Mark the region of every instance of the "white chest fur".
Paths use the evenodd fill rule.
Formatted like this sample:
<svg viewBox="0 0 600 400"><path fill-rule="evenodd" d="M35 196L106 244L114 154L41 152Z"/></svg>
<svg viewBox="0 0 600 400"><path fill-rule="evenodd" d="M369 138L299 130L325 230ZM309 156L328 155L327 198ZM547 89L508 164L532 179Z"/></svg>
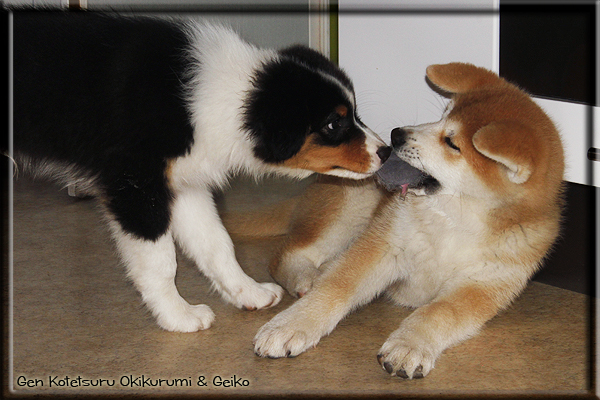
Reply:
<svg viewBox="0 0 600 400"><path fill-rule="evenodd" d="M448 281L461 279L466 274L476 276L485 257L487 233L485 222L480 217L488 214L477 203L469 202L457 197L447 196L409 197L405 201L399 200L394 204L396 219L392 229L390 241L394 246L396 265L401 280L391 288L394 299L403 305L417 307L430 301Z"/></svg>

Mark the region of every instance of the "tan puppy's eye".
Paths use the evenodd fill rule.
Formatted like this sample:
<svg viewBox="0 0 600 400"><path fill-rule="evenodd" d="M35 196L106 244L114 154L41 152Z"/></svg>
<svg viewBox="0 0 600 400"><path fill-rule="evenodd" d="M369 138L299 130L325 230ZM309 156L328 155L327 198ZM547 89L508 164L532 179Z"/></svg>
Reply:
<svg viewBox="0 0 600 400"><path fill-rule="evenodd" d="M451 138L447 136L444 139L445 143L451 148L456 151L460 152L460 148L454 144Z"/></svg>

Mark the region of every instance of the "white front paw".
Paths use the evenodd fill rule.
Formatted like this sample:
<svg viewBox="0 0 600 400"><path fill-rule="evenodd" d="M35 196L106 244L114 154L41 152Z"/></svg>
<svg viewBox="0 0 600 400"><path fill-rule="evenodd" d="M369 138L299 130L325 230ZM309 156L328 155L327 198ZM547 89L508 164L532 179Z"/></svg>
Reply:
<svg viewBox="0 0 600 400"><path fill-rule="evenodd" d="M405 379L419 379L425 377L433 368L436 360L439 355L438 352L422 344L410 343L412 342L401 337L390 337L384 344L380 350L377 358L381 366L390 374Z"/></svg>
<svg viewBox="0 0 600 400"><path fill-rule="evenodd" d="M281 287L273 283L259 283L253 282L250 284L243 287L236 293L231 294L228 300L237 307L246 310L257 310L274 306L280 302L283 297L284 291Z"/></svg>
<svg viewBox="0 0 600 400"><path fill-rule="evenodd" d="M208 305L191 305L183 301L176 306L168 310L157 315L157 321L160 327L168 331L179 332L194 332L207 329L210 327L215 318L215 315Z"/></svg>
<svg viewBox="0 0 600 400"><path fill-rule="evenodd" d="M299 318L294 318L293 314L286 312L282 312L262 327L254 338L255 354L262 357L275 358L290 357L294 357L311 348L317 345L320 339L321 335L316 329L312 328L313 324L309 321L305 321Z"/></svg>

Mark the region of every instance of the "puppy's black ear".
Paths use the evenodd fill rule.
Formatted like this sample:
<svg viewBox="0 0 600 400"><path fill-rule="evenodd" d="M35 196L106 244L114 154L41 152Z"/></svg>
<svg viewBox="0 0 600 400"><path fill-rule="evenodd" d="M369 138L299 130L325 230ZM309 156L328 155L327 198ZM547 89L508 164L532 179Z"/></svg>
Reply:
<svg viewBox="0 0 600 400"><path fill-rule="evenodd" d="M307 70L290 61L283 60L266 66L264 70L259 72L254 82L254 87L249 94L244 111L245 115L245 127L255 142L254 152L256 156L264 161L277 163L289 159L300 150L310 130L310 90L308 86L314 85L310 74Z"/></svg>
<svg viewBox="0 0 600 400"><path fill-rule="evenodd" d="M294 156L305 142L307 135L321 129L327 118L339 105L348 103L347 96L338 82L330 78L330 74L316 67L325 61L317 59L321 57L326 61L324 57L311 50L302 48L294 57L286 56L268 64L255 76L253 88L247 96L245 110L245 127L255 141L255 155L267 162L282 162ZM300 59L315 57L312 67Z"/></svg>

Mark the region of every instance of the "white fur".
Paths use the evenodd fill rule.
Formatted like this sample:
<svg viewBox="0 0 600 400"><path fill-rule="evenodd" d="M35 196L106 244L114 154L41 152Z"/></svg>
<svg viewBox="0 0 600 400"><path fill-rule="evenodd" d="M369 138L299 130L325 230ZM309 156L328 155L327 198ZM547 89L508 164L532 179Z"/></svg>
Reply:
<svg viewBox="0 0 600 400"><path fill-rule="evenodd" d="M198 190L188 189L179 193L172 210L172 227L175 238L188 255L194 259L198 267L212 282L213 286L223 297L227 301L240 308L253 309L260 309L277 304L283 296L283 290L277 285L270 283L259 284L245 274L235 259L233 244L227 232L220 221L211 193L203 189Z"/></svg>
<svg viewBox="0 0 600 400"><path fill-rule="evenodd" d="M187 101L194 131L194 145L190 154L177 160L173 166L173 185L177 188L189 185L206 185L217 187L223 186L231 175L241 172L257 177L271 173L303 179L311 175L312 171L292 168L260 162L253 154L253 140L243 128L242 111L245 97L251 88L251 78L268 62L276 61L279 56L274 50L260 49L244 41L234 32L226 27L205 25L191 21L186 28L192 40L188 53L196 66L190 70L192 77ZM381 165L376 153L377 149L385 144L375 133L363 126L367 138L366 143L367 151L372 155L370 168L365 174L341 169L333 170L327 174L354 179L363 179L373 174ZM321 74L338 85L352 104L356 103L353 94L340 82L332 76Z"/></svg>
<svg viewBox="0 0 600 400"><path fill-rule="evenodd" d="M116 243L127 269L128 274L141 294L144 301L161 327L169 331L190 332L209 328L216 316L207 305L190 305L180 296L175 285L175 277L177 268L174 242L170 231L165 234L154 242L135 238L123 232L118 223L112 221L111 226Z"/></svg>
<svg viewBox="0 0 600 400"><path fill-rule="evenodd" d="M190 306L178 293L174 283L176 265L173 238L177 241L188 255L193 258L201 272L205 274L225 300L240 308L259 309L277 304L282 299L283 289L272 283L259 284L245 274L236 260L232 243L217 214L210 188L224 186L230 176L241 171L257 176L270 172L268 168L253 156L251 141L242 128L241 110L246 92L251 88L251 78L255 70L276 57L276 53L269 50L260 50L244 42L233 32L227 28L190 23L187 30L193 41L188 51L194 62L190 70L191 78L188 105L194 132L194 144L189 154L174 160L171 166L171 186L175 193L170 231L155 242L137 241L115 230L118 246L128 267L128 273L162 328L172 331L188 332L208 328L215 317L208 306ZM309 175L303 172L299 176Z"/></svg>
<svg viewBox="0 0 600 400"><path fill-rule="evenodd" d="M330 333L341 319L355 308L366 303L384 291L400 305L417 308L442 299L465 285L511 286L516 293L525 286L530 275L537 266L536 262L528 266L511 265L498 258L498 248L485 233L485 221L480 219L481 211L488 209L485 201L478 203L463 202L462 197L442 194L431 196L410 196L405 200L398 199L372 222L367 230L385 226L391 222L393 228L376 232L387 245L383 253L360 280L360 287L348 294L348 298L333 301L317 287L310 291L290 308L279 314L259 330L254 340L256 353L263 356L280 357L299 354L316 345L321 337ZM389 338L380 351L388 361L398 363L411 377L420 364L424 376L433 368L434 362L444 349L470 337L478 331L479 325L441 332L425 327L417 329L421 321L416 311ZM343 254L328 265L327 269L315 284L342 279L352 268L353 259L347 258ZM512 232L499 239L502 243L510 237L514 239L514 246L511 251L518 252L529 246L524 232ZM342 214L355 213L357 209L350 206ZM344 233L345 224L336 222L340 233ZM361 214L369 202L362 198Z"/></svg>
<svg viewBox="0 0 600 400"><path fill-rule="evenodd" d="M194 63L189 72L192 76L187 101L194 133L194 144L189 155L177 159L172 168L173 186L177 189L187 186L208 186L219 187L225 184L231 175L241 171L257 176L267 172L267 167L253 156L253 142L244 130L241 112L246 94L251 88L251 79L256 70L260 69L263 63L276 59L277 55L273 51L259 49L243 41L232 31L223 27L202 25L197 23L189 23L187 32L192 39L188 54Z"/></svg>
<svg viewBox="0 0 600 400"><path fill-rule="evenodd" d="M358 236L364 231L371 221L380 198L380 193L374 185L349 185L344 187L345 194L340 205L341 211L335 223L328 225L315 241L309 246L296 247L284 253L280 264L285 268L285 272L278 277L278 281L293 295L302 295L312 288L314 282L317 278L340 253L347 249Z"/></svg>
<svg viewBox="0 0 600 400"><path fill-rule="evenodd" d="M76 165L64 162L52 161L45 159L35 160L23 154L18 154L19 163L15 163L15 179L21 173L30 174L34 179L43 178L51 179L70 190L76 187L78 191L73 195L82 196L96 196L100 194L97 185L97 176L93 176L84 169Z"/></svg>
<svg viewBox="0 0 600 400"><path fill-rule="evenodd" d="M186 29L192 40L188 53L195 66L189 70L192 77L187 101L194 132L194 144L189 155L179 158L173 165L172 175L174 188L189 186L203 186L220 187L227 183L228 177L241 172L257 177L271 173L300 178L308 177L313 171L293 169L275 165L269 165L256 158L253 153L253 142L249 134L243 128L242 113L245 97L252 87L252 77L268 62L278 60L278 54L272 50L258 48L244 41L234 32L226 27L206 25L191 21Z"/></svg>
<svg viewBox="0 0 600 400"><path fill-rule="evenodd" d="M184 30L190 41L185 56L190 63L185 78L186 91L183 95L193 131L193 143L188 154L167 161L165 174L173 195L170 224L166 233L155 240L143 240L125 232L115 217L106 209L113 236L127 269L127 273L161 327L169 331L190 332L208 328L214 320L214 314L207 305L189 305L179 294L174 281L176 271L175 240L182 247L225 300L240 308L259 309L276 305L282 298L283 288L271 283L259 284L245 274L236 260L232 242L217 213L211 190L225 186L232 175L244 173L256 178L269 174L279 174L303 179L314 172L264 162L254 155L254 138L244 127L244 107L253 88L254 80L265 65L278 61L279 53L273 50L260 49L244 41L229 28L189 21L184 23ZM34 162L26 156L21 156L22 165L36 174L53 177L69 187L69 193L104 195L96 186L98 178L71 164L48 162L44 160ZM375 134L364 127L368 137L366 145L371 157L371 169L364 174L335 171L336 174L357 179L373 174L381 164L376 152L378 147L385 144ZM354 105L354 94L335 78L322 74L339 86Z"/></svg>

